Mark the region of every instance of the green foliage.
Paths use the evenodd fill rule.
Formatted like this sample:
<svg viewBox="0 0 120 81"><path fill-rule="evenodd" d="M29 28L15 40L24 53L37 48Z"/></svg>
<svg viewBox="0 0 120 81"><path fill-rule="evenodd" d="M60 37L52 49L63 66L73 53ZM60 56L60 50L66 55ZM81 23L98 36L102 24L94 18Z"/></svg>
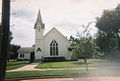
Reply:
<svg viewBox="0 0 120 81"><path fill-rule="evenodd" d="M9 50L8 61L11 59L17 59L18 55L17 50L18 52L18 48L19 50L21 46L19 45L11 44L12 38L13 40L12 32L10 30L9 35Z"/></svg>
<svg viewBox="0 0 120 81"><path fill-rule="evenodd" d="M78 37L77 42L73 41L70 47L71 49L72 47L72 53L73 51L72 57L75 58L79 59L83 59L85 64L86 64L86 71L88 71L88 67L87 60L88 58L97 57L97 55L103 54L101 52L100 54L100 49L99 48L96 44L93 38L91 37L90 32L91 29L89 27L92 23L93 22L89 22L88 25L84 26L86 25L82 25L82 26L84 29L81 35L78 31L78 35L79 39Z"/></svg>
<svg viewBox="0 0 120 81"><path fill-rule="evenodd" d="M101 37L101 33L98 32L99 36L98 39L97 39L99 42L99 45L101 42L101 45L103 40L106 42L105 47L100 45L101 46L102 49L106 49L104 50L103 51L107 50L105 51L110 51L112 49L117 48L115 47L120 48L120 22L119 24L120 20L120 5L118 5L115 9L109 10L104 10L104 11L101 17L98 17L96 21L96 26L99 30L100 31L101 31L103 35L104 33L104 37ZM100 39L101 40L102 38L102 41L100 41L99 40Z"/></svg>
<svg viewBox="0 0 120 81"><path fill-rule="evenodd" d="M17 59L18 55L18 51L17 53L18 49L20 49L20 46L19 45L11 44L10 43L9 54L9 59Z"/></svg>
<svg viewBox="0 0 120 81"><path fill-rule="evenodd" d="M11 30L9 33L9 44L10 44L13 38Z"/></svg>
<svg viewBox="0 0 120 81"><path fill-rule="evenodd" d="M97 46L94 40L90 35L90 28L89 27L92 22L89 22L87 26L83 25L82 26L84 29L81 35L79 32L78 35L79 38L77 38L77 42L73 41L70 47L71 49L72 47L73 57L73 58L82 59L86 60L85 61L89 58L95 57L98 55L96 54L101 54L100 51L99 47Z"/></svg>
<svg viewBox="0 0 120 81"><path fill-rule="evenodd" d="M70 42L71 40L72 44L74 43L78 43L78 38L76 38L71 35L69 39Z"/></svg>
<svg viewBox="0 0 120 81"><path fill-rule="evenodd" d="M95 45L97 44L95 44L93 39L91 37L87 38L82 37L81 39L80 37L79 43L74 46L72 47L74 47L73 52L73 57L77 58L78 59L82 59L80 58L85 59L86 59L90 58L95 57L99 54L102 54L98 51L100 50L98 46Z"/></svg>
<svg viewBox="0 0 120 81"><path fill-rule="evenodd" d="M96 36L96 43L100 48L101 50L105 52L109 52L111 50L117 49L118 47L118 41L116 37L112 36L110 36L104 32L99 30L97 35Z"/></svg>

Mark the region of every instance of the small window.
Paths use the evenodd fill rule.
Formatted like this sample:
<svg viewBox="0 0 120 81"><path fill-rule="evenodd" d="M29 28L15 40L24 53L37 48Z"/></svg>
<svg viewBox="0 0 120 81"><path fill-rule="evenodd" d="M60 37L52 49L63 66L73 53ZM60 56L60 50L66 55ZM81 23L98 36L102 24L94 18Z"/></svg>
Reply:
<svg viewBox="0 0 120 81"><path fill-rule="evenodd" d="M22 58L22 54L20 54L21 59Z"/></svg>
<svg viewBox="0 0 120 81"><path fill-rule="evenodd" d="M20 58L23 58L24 56L24 54L20 54Z"/></svg>
<svg viewBox="0 0 120 81"><path fill-rule="evenodd" d="M24 58L24 53L23 56Z"/></svg>

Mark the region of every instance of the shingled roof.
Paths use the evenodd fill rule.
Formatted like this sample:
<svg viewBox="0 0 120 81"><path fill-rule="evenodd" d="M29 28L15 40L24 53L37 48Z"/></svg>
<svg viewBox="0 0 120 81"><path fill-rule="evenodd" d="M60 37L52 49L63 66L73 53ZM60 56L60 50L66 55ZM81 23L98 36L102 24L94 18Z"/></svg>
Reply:
<svg viewBox="0 0 120 81"><path fill-rule="evenodd" d="M23 47L19 49L18 52L20 53L24 53L28 52L29 53L34 51L34 47Z"/></svg>

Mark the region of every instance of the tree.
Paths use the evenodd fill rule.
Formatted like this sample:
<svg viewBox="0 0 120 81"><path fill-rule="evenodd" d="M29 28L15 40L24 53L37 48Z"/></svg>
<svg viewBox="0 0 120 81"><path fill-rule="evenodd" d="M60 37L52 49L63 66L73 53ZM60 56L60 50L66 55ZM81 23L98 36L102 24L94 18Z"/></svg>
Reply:
<svg viewBox="0 0 120 81"><path fill-rule="evenodd" d="M12 38L13 40L12 32L10 30L9 35L9 44L11 44Z"/></svg>
<svg viewBox="0 0 120 81"><path fill-rule="evenodd" d="M18 49L20 49L21 46L19 45L11 44L12 39L13 39L12 33L13 32L9 31L9 48L8 61L11 59L17 59L18 55L18 51L17 53Z"/></svg>
<svg viewBox="0 0 120 81"><path fill-rule="evenodd" d="M13 32L9 31L9 49L8 60L9 62L9 59L16 59L17 57L17 50L21 47L19 45L11 44L12 39L13 39L12 33ZM2 35L1 33L3 32L1 31L2 29L0 31L0 35ZM1 25L0 23L0 27L1 29ZM1 37L3 36L0 36ZM1 41L1 38L0 39Z"/></svg>
<svg viewBox="0 0 120 81"><path fill-rule="evenodd" d="M101 31L106 34L106 35L108 42L112 42L110 41L116 38L118 43L118 47L120 50L120 22L119 24L120 20L120 3L115 9L109 10L104 10L104 11L101 17L98 17L96 21L96 26L99 30L100 31ZM111 46L107 48L109 48L112 46L108 45Z"/></svg>
<svg viewBox="0 0 120 81"><path fill-rule="evenodd" d="M76 39L71 35L69 39L69 41L74 41Z"/></svg>
<svg viewBox="0 0 120 81"><path fill-rule="evenodd" d="M110 51L111 50L117 49L118 47L118 41L116 37L111 35L112 36L110 36L104 32L99 30L98 31L98 32L96 36L96 43L100 48L102 51L106 53Z"/></svg>
<svg viewBox="0 0 120 81"><path fill-rule="evenodd" d="M96 54L100 53L99 52L99 47L95 45L97 44L94 43L94 41L90 36L89 38L81 37L78 44L73 47L75 48L71 51L73 51L73 57L77 58L78 59L83 59L85 64L86 64L86 71L88 71L87 59L94 57L96 57Z"/></svg>
<svg viewBox="0 0 120 81"><path fill-rule="evenodd" d="M78 43L78 38L76 38L71 35L69 39L69 41L73 42Z"/></svg>
<svg viewBox="0 0 120 81"><path fill-rule="evenodd" d="M18 48L19 50L21 46L13 44L10 44L9 55L9 59L17 59L18 55L18 54L17 50L18 52Z"/></svg>
<svg viewBox="0 0 120 81"><path fill-rule="evenodd" d="M87 59L92 57L96 57L98 53L99 54L100 54L100 50L98 46L96 44L94 40L90 35L90 28L89 27L91 23L90 21L87 26L83 26L85 25L81 26L84 28L83 34L82 32L82 36L81 34L77 36L79 36L78 42L72 45L74 46L70 47L74 49L72 49L73 55L73 57L79 59L83 59L85 64L86 64L86 71L88 71Z"/></svg>

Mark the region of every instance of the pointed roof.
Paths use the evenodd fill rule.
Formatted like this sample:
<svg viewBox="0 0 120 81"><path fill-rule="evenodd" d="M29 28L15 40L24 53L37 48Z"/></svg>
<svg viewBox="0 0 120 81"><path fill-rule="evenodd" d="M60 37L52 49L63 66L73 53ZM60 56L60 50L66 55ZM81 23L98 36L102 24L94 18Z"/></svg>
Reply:
<svg viewBox="0 0 120 81"><path fill-rule="evenodd" d="M51 31L55 30L63 37L70 43L70 41L59 31L54 27L52 29L47 32L44 36L45 38Z"/></svg>
<svg viewBox="0 0 120 81"><path fill-rule="evenodd" d="M38 23L42 25L43 24L41 14L39 9L38 13L36 23Z"/></svg>
<svg viewBox="0 0 120 81"><path fill-rule="evenodd" d="M36 22L34 27L35 29L37 24L42 26L44 29L44 23L43 25L41 14L39 9L38 12L38 13Z"/></svg>

